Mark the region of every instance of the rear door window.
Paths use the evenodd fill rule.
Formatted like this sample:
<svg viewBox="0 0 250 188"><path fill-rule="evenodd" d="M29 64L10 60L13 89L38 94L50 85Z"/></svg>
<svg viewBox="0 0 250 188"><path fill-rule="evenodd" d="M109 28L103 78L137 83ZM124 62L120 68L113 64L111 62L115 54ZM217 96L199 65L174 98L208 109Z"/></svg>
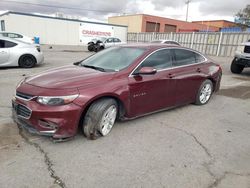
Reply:
<svg viewBox="0 0 250 188"><path fill-rule="evenodd" d="M114 42L119 43L117 42L121 42L121 40L117 38L114 38Z"/></svg>
<svg viewBox="0 0 250 188"><path fill-rule="evenodd" d="M109 38L109 40L108 38L106 42L108 43L112 43L113 42L113 38Z"/></svg>
<svg viewBox="0 0 250 188"><path fill-rule="evenodd" d="M17 45L16 43L4 40L0 40L0 48L9 48L13 47Z"/></svg>
<svg viewBox="0 0 250 188"><path fill-rule="evenodd" d="M183 49L174 49L175 58L175 62L173 62L173 65L177 67L179 66L183 66L192 64L196 63L196 60L195 53L191 51Z"/></svg>
<svg viewBox="0 0 250 188"><path fill-rule="evenodd" d="M205 61L205 58L201 55L197 53L194 52L196 61L196 63L200 63Z"/></svg>
<svg viewBox="0 0 250 188"><path fill-rule="evenodd" d="M17 34L13 33L8 33L8 37L11 38L19 38Z"/></svg>

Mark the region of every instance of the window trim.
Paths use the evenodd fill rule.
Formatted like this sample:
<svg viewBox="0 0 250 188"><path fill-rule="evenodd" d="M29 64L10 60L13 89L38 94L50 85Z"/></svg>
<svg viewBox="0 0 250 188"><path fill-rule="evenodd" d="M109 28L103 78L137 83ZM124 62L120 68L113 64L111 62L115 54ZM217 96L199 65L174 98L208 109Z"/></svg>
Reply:
<svg viewBox="0 0 250 188"><path fill-rule="evenodd" d="M176 49L182 49L190 51L196 53L200 55L204 58L204 61L196 63L186 65L178 66L174 67L174 66L167 68L159 70L156 71L159 72L169 70L185 67L201 64L202 64L208 61L208 60L204 55L197 51L190 49L183 48L177 47L171 47L169 48L161 48L156 50L152 52L143 59L131 72L128 77L132 77L135 75L133 75L135 71L149 56L158 51L166 49L171 49L169 50Z"/></svg>

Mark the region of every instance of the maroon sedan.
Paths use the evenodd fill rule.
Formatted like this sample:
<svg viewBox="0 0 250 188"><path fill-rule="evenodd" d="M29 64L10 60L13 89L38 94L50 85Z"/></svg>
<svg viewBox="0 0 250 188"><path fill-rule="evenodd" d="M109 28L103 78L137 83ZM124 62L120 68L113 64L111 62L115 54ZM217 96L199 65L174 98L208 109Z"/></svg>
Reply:
<svg viewBox="0 0 250 188"><path fill-rule="evenodd" d="M55 139L62 139L74 136L77 132L79 125L86 137L92 139L108 135L112 128L116 119L128 119L190 103L194 103L198 105L203 105L207 103L211 97L212 93L218 91L222 73L220 66L214 63L199 52L178 46L159 44L147 44L143 45L127 45L109 48L73 65L50 70L37 75L25 78L17 87L15 96L12 102L14 120L29 131L38 134L51 136Z"/></svg>

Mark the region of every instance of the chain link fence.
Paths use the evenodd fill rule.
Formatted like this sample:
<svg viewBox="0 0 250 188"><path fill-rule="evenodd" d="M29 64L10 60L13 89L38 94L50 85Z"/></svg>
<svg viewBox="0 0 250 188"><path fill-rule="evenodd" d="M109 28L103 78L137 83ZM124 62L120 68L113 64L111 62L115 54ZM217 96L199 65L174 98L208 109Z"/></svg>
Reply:
<svg viewBox="0 0 250 188"><path fill-rule="evenodd" d="M234 56L237 46L246 41L250 40L250 33L246 32L246 33L234 33L212 32L196 32L190 33L191 32L187 33L129 33L127 38L129 43L140 42L138 43L145 42L149 42L155 40L167 39L172 40L179 42L182 46L191 48L201 52L208 55L215 56Z"/></svg>

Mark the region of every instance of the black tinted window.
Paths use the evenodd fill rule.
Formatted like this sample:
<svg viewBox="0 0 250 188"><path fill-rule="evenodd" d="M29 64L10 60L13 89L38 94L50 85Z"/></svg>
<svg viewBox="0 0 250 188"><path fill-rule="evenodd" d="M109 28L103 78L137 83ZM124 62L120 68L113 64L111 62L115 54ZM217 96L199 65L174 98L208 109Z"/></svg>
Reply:
<svg viewBox="0 0 250 188"><path fill-rule="evenodd" d="M108 43L112 43L113 42L113 38L109 38L109 40L108 38L106 42Z"/></svg>
<svg viewBox="0 0 250 188"><path fill-rule="evenodd" d="M144 61L140 67L153 67L159 70L160 69L162 69L167 68L172 66L172 56L170 50L164 49L165 50L160 50L156 52L151 55L145 60Z"/></svg>
<svg viewBox="0 0 250 188"><path fill-rule="evenodd" d="M0 48L10 48L16 46L17 44L9 41L1 40L0 41Z"/></svg>
<svg viewBox="0 0 250 188"><path fill-rule="evenodd" d="M176 49L174 50L175 54L175 59L174 66L180 66L187 65L191 64L196 63L195 53L191 51L182 49Z"/></svg>
<svg viewBox="0 0 250 188"><path fill-rule="evenodd" d="M121 42L121 40L117 38L114 38L114 42Z"/></svg>
<svg viewBox="0 0 250 188"><path fill-rule="evenodd" d="M245 46L244 51L244 53L250 53L250 46Z"/></svg>
<svg viewBox="0 0 250 188"><path fill-rule="evenodd" d="M11 38L22 38L22 36L18 34L12 33L8 33L8 37Z"/></svg>

